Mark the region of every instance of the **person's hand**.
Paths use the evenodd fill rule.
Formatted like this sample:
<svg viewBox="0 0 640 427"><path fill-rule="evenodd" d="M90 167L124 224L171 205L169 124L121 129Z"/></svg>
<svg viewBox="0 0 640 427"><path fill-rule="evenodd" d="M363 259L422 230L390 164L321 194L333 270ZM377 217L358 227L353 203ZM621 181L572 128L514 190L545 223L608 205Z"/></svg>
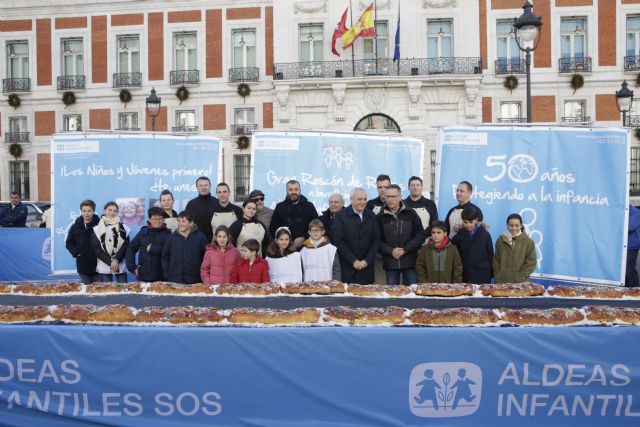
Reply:
<svg viewBox="0 0 640 427"><path fill-rule="evenodd" d="M292 249L296 250L302 246L304 242L304 237L297 237L290 246Z"/></svg>
<svg viewBox="0 0 640 427"><path fill-rule="evenodd" d="M119 271L119 262L115 259L114 258L111 262L111 269L112 273L118 273Z"/></svg>
<svg viewBox="0 0 640 427"><path fill-rule="evenodd" d="M150 244L152 243L148 244L146 248L147 252L151 252L150 251L152 244Z"/></svg>
<svg viewBox="0 0 640 427"><path fill-rule="evenodd" d="M396 259L400 259L405 253L404 249L402 248L394 248L392 251L392 256Z"/></svg>
<svg viewBox="0 0 640 427"><path fill-rule="evenodd" d="M139 275L139 268L135 268L134 273L136 277Z"/></svg>

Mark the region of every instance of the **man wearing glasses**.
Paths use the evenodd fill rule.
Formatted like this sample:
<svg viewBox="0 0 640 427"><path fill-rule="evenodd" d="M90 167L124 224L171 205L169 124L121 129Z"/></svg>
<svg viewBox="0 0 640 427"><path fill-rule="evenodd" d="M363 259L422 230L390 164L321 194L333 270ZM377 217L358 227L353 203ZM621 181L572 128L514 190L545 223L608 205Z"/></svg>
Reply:
<svg viewBox="0 0 640 427"><path fill-rule="evenodd" d="M255 202L257 207L256 219L262 223L268 231L270 226L271 220L273 214L273 210L265 206L265 195L261 190L255 189L249 195L249 199Z"/></svg>

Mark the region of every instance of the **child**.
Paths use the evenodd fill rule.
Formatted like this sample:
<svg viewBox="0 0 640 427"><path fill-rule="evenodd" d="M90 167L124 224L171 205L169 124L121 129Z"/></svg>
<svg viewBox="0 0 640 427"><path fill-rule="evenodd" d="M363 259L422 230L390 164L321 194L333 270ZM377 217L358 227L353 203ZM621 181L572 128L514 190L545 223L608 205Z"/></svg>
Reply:
<svg viewBox="0 0 640 427"><path fill-rule="evenodd" d="M124 260L126 253L126 249L130 242L129 238L130 231L129 227L121 223L118 214L118 206L115 202L111 201L105 204L103 216L98 223L93 229L92 244L97 260L97 265L96 270L99 276L99 280L103 282L111 282L114 273L118 283L127 283L127 277Z"/></svg>
<svg viewBox="0 0 640 427"><path fill-rule="evenodd" d="M96 272L97 258L92 245L93 228L97 225L100 219L95 213L96 204L92 201L87 199L82 201L80 205L81 216L77 218L69 230L66 242L66 248L76 260L77 271L83 284L88 284L98 280Z"/></svg>
<svg viewBox="0 0 640 427"><path fill-rule="evenodd" d="M233 268L241 259L240 253L233 245L230 241L230 235L229 230L226 226L222 225L216 228L212 242L207 247L200 270L201 280L206 284L218 284L229 283L231 272Z"/></svg>
<svg viewBox="0 0 640 427"><path fill-rule="evenodd" d="M502 233L496 242L496 249L492 264L494 274L496 283L515 283L526 282L530 280L530 276L536 266L536 259L535 244L523 231L522 218L519 214L513 213L507 217L507 224L508 230Z"/></svg>
<svg viewBox="0 0 640 427"><path fill-rule="evenodd" d="M291 233L287 227L281 227L276 230L275 239L267 248L267 261L269 265L270 278L272 282L276 282L280 284L302 282L302 269L300 253L295 251L290 248L292 242Z"/></svg>
<svg viewBox="0 0 640 427"><path fill-rule="evenodd" d="M336 256L337 248L331 244L325 233L324 225L322 221L318 219L310 221L308 230L310 237L304 241L302 250L300 252L302 263L304 281L316 281L341 280L340 263L338 257Z"/></svg>
<svg viewBox="0 0 640 427"><path fill-rule="evenodd" d="M136 275L138 280L148 282L159 281L163 279L161 260L162 250L165 242L171 233L165 224L162 209L157 207L153 207L148 210L148 225L142 227L127 249L126 256L127 269ZM136 255L139 251L138 259L136 263Z"/></svg>
<svg viewBox="0 0 640 427"><path fill-rule="evenodd" d="M474 206L466 206L461 212L462 225L457 234L451 239L451 243L456 246L462 259L463 269L463 281L466 283L483 284L490 283L492 276L491 265L494 254L493 244L491 236L482 222L478 222L479 216L479 212Z"/></svg>
<svg viewBox="0 0 640 427"><path fill-rule="evenodd" d="M188 284L200 283L200 269L206 248L207 242L207 238L205 234L199 231L197 226L194 222L194 215L191 211L185 210L178 215L178 224L177 228L166 241L163 247L162 256L162 267L165 280L172 282Z"/></svg>
<svg viewBox="0 0 640 427"><path fill-rule="evenodd" d="M457 248L449 242L446 231L446 224L441 221L434 221L431 225L431 236L418 252L416 264L416 270L419 283L460 283L462 280L462 263Z"/></svg>
<svg viewBox="0 0 640 427"><path fill-rule="evenodd" d="M230 276L230 283L264 283L269 282L269 266L267 262L257 254L260 248L260 244L254 239L249 239L242 244L240 248L240 252L242 259L232 268Z"/></svg>

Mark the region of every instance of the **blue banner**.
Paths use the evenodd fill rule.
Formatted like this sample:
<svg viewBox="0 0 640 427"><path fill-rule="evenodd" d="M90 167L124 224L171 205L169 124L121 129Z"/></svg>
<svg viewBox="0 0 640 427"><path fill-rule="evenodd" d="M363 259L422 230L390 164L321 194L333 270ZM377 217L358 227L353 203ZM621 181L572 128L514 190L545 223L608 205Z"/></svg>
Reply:
<svg viewBox="0 0 640 427"><path fill-rule="evenodd" d="M69 228L80 214L79 203L85 199L92 199L97 205L96 214L101 215L105 202L114 201L118 204L122 222L131 228L133 234L146 223L147 211L149 207L158 205L160 192L167 189L173 193L175 201L174 209L179 212L189 200L197 195L195 180L201 176L208 176L213 184L219 182L221 175L220 163L221 147L219 139L205 136L193 136L133 134L88 133L79 135L62 134L52 137L52 178L54 214L53 270L58 273L76 272L75 261L65 248L65 241Z"/></svg>
<svg viewBox="0 0 640 427"><path fill-rule="evenodd" d="M73 425L153 426L186 425L259 426L468 426L523 427L554 426L637 426L640 420L640 327L504 328L156 328L75 326L20 326L0 325L0 424L50 427Z"/></svg>
<svg viewBox="0 0 640 427"><path fill-rule="evenodd" d="M627 229L629 146L629 132L617 129L539 128L456 127L443 129L440 136L440 152L437 194L439 211L445 213L451 207L458 204L455 198L456 184L465 179L473 184L472 202L481 208L494 241L506 230L506 217L513 212L522 215L526 231L536 244L538 264L533 277L621 285L624 281Z"/></svg>
<svg viewBox="0 0 640 427"><path fill-rule="evenodd" d="M406 189L408 180L413 175L420 176L422 172L423 156L423 141L408 137L349 133L291 132L256 132L253 136L252 152L253 156L251 189L261 189L266 195L265 204L272 208L286 197L285 183L291 179L297 179L301 184L302 194L321 211L328 208L328 199L331 194L338 193L344 195L347 206L350 192L354 187L363 187L367 192L369 198L377 198L376 177L380 174L388 174L393 182Z"/></svg>

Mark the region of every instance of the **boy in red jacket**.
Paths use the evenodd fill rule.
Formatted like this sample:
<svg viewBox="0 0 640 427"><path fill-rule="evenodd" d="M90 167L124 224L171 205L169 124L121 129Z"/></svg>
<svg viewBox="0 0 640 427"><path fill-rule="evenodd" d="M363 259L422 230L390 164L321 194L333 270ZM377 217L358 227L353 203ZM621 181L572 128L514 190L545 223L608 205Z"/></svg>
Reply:
<svg viewBox="0 0 640 427"><path fill-rule="evenodd" d="M242 244L239 250L242 258L233 268L230 275L230 283L264 283L269 282L269 271L267 261L257 255L260 245L255 239L249 239Z"/></svg>

